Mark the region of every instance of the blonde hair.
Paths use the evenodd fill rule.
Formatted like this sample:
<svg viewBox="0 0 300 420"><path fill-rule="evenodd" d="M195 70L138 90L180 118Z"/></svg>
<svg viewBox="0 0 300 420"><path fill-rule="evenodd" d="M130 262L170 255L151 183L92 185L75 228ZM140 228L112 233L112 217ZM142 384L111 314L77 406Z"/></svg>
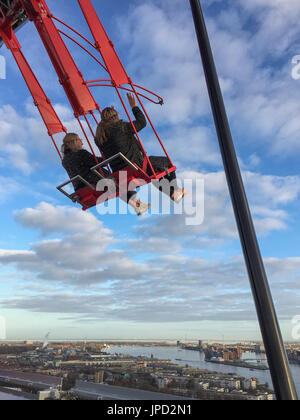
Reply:
<svg viewBox="0 0 300 420"><path fill-rule="evenodd" d="M78 149L76 145L76 141L79 137L77 134L73 133L69 133L64 137L63 142L63 144L61 150L63 155L64 155L71 152L76 152Z"/></svg>
<svg viewBox="0 0 300 420"><path fill-rule="evenodd" d="M103 118L98 126L95 139L98 146L102 146L107 140L105 129L110 126L120 121L118 112L113 108L105 108L102 112L101 117Z"/></svg>

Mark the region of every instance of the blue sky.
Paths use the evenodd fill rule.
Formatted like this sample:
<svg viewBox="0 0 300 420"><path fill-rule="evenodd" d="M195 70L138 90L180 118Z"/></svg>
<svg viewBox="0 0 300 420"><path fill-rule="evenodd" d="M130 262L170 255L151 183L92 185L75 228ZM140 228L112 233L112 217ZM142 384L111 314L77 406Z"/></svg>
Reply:
<svg viewBox="0 0 300 420"><path fill-rule="evenodd" d="M138 0L130 2L99 0L93 3L129 74L134 81L160 94L165 100L164 108L147 103L147 108L176 165L180 179L205 180L205 219L200 226L186 226L185 215L153 215L138 219L134 216L99 215L95 209L85 213L57 192L56 187L67 179L10 52L2 47L1 54L6 58L7 80L1 80L0 115L0 201L2 221L0 244L0 315L6 318L8 339L42 339L49 330L53 338L117 338L222 339L260 339L260 333L222 165L190 10L187 2L176 0ZM300 149L299 95L300 81L292 78L292 58L300 53L299 4L293 0L242 0L228 1L205 0L203 6L236 148L272 291L285 339L291 340L292 318L299 314L299 290L300 258L298 245L300 197L299 157ZM79 131L72 113L33 25L29 23L17 33L24 52L65 125L72 131ZM67 0L62 3L49 0L48 5L55 15L71 24L92 39L76 0ZM88 80L103 77L103 72L75 47L68 43L78 66ZM99 89L92 91L101 106L111 105L120 106L112 90ZM159 153L148 127L141 136L150 154Z"/></svg>

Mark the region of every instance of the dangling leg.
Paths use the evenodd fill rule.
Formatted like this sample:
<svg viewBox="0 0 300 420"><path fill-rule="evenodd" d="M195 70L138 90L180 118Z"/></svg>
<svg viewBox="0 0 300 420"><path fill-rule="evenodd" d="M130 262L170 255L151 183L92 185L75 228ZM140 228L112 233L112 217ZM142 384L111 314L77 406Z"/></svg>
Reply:
<svg viewBox="0 0 300 420"><path fill-rule="evenodd" d="M184 197L187 193L185 190L178 187L176 174L177 173L173 172L168 175L164 177L161 181L153 181L153 185L157 188L163 193L169 196L172 201L179 203ZM165 157L155 157L153 156L149 158L155 172L164 172L170 168L170 164L169 160Z"/></svg>
<svg viewBox="0 0 300 420"><path fill-rule="evenodd" d="M144 214L148 211L151 206L152 205L148 204L142 202L138 199L136 191L129 191L127 194L127 198L125 195L119 198L126 202L135 209L137 215L140 216Z"/></svg>

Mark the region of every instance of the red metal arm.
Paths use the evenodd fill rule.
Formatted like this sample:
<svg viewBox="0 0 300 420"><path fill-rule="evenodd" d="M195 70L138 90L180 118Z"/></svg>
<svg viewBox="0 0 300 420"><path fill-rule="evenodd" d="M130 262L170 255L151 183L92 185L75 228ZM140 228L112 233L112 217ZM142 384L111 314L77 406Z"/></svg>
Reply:
<svg viewBox="0 0 300 420"><path fill-rule="evenodd" d="M22 52L21 47L11 27L8 27L4 30L0 28L0 34L8 49L10 49L17 63L29 89L33 97L35 105L37 106L44 122L48 130L49 135L51 136L58 133L66 132L66 129L61 122L49 99L42 88Z"/></svg>
<svg viewBox="0 0 300 420"><path fill-rule="evenodd" d="M129 80L128 76L114 48L114 46L112 42L109 38L93 6L90 0L78 0L80 6L92 33L95 40L95 44L101 55L111 77L111 78L116 85L128 84Z"/></svg>
<svg viewBox="0 0 300 420"><path fill-rule="evenodd" d="M83 115L93 110L97 109L97 105L90 91L84 83L83 78L70 53L61 37L57 28L51 18L50 12L44 0L30 0L30 8L27 1L21 0L23 6L29 17L34 23L45 46L50 58L68 97L76 116Z"/></svg>
<svg viewBox="0 0 300 420"><path fill-rule="evenodd" d="M53 138L54 134L66 131L47 97L21 51L20 45L14 34L14 25L11 20L20 19L20 12L26 20L27 16L34 23L47 51L55 70L64 89L86 139L97 162L97 159L80 117L84 116L85 122L94 138L95 132L87 117L91 115L96 125L99 123L94 114L94 110L101 111L90 90L90 82L85 81L62 38L59 31L54 22L54 19L65 25L99 51L105 64L104 66L94 54L90 53L85 47L68 35L63 33L65 35L83 49L109 73L110 79L105 80L114 87L119 98L132 125L137 138L145 155L143 170L151 169L154 178L158 179L165 174L156 174L144 148L120 93L121 89L134 93L148 120L168 159L172 163L161 140L140 99L145 98L155 103L154 100L136 90L141 89L157 98L159 104L163 104L163 99L154 93L140 86L135 85L128 76L115 50L112 42L109 38L90 0L78 0L79 4L95 40L95 45L70 26L53 16L50 12L45 0L15 0L9 3L9 9L8 13L2 9L3 17L0 21L0 34L8 47L12 52L15 58L37 106L46 125L49 133L59 154L59 150ZM150 180L148 175L144 173L145 179ZM173 166L170 171L176 170Z"/></svg>

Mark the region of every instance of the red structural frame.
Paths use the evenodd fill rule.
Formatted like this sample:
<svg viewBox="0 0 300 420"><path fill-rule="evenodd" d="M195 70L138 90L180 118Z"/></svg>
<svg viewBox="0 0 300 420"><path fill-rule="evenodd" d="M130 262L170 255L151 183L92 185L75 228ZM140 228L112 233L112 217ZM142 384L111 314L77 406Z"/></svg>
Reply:
<svg viewBox="0 0 300 420"><path fill-rule="evenodd" d="M135 171L130 167L126 168L127 174L127 182L136 181L137 186L165 177L166 172L156 173L153 168L121 94L121 91L130 92L134 94L147 119L171 166L167 173L173 172L177 169L173 164L160 137L151 120L142 102L142 98L156 104L163 105L163 98L151 91L133 83L132 79L127 74L115 50L113 42L109 38L90 0L77 0L93 37L94 42L92 42L71 26L51 13L45 0L14 0L6 9L0 7L1 16L0 23L0 35L8 49L10 49L19 67L48 131L50 137L61 159L62 157L54 137L55 134L67 132L60 119L21 50L21 46L13 29L19 16L26 14L28 18L35 26L38 32L72 108L84 136L95 158L95 166L98 161L88 133L94 138L96 133L92 125L97 125L101 118L101 109L92 93L90 88L101 87L110 87L115 90L145 155L143 167ZM63 39L63 36L72 41L93 59L108 74L109 78L87 81L77 66ZM76 193L84 210L94 206L101 201L102 192L87 187ZM86 47L72 36L56 26L55 22L63 26L87 43ZM111 175L117 182L119 173L112 174L108 166ZM119 195L119 188L116 193L108 198L113 198ZM147 173L147 168L151 168L151 177ZM94 52L89 51L88 47L92 48ZM98 171L103 175L102 168ZM99 112L100 118L95 115ZM125 188L121 184L120 188Z"/></svg>

